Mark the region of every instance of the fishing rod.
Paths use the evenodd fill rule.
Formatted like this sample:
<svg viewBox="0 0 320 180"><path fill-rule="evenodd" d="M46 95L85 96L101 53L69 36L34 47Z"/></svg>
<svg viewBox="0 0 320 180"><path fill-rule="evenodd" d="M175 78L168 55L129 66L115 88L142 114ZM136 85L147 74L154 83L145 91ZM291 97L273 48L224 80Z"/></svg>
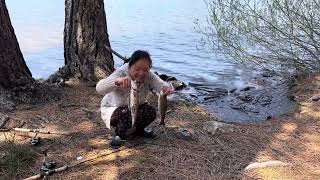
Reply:
<svg viewBox="0 0 320 180"><path fill-rule="evenodd" d="M17 128L4 129L0 129L0 132L8 132L12 131L26 133L34 133L35 135L31 138L30 143L32 145L38 145L41 141L41 137L37 137L39 133L40 134L44 134L61 135L70 135L67 133L57 132L53 132L45 130L37 129L30 129L17 127ZM29 137L29 134L28 135Z"/></svg>
<svg viewBox="0 0 320 180"><path fill-rule="evenodd" d="M0 129L0 132L10 132L8 131L23 132L33 133L40 134L49 134L64 135L68 135L68 133L62 132L53 132L45 130L39 129L35 129L19 128L13 128L9 129Z"/></svg>
<svg viewBox="0 0 320 180"><path fill-rule="evenodd" d="M145 142L141 143L137 143L130 146L124 147L120 149L117 149L107 153L102 153L93 157L76 163L70 164L69 165L67 164L61 167L54 169L53 169L46 171L42 171L38 174L24 179L25 180L37 180L43 178L47 176L53 175L53 174L65 171L71 168L76 167L83 164L94 161L95 160L112 154L123 151L124 150L128 150L131 148L139 146L148 145L152 145L159 146L161 145L150 142ZM162 146L170 148L178 148L178 147L171 145L164 145L164 144L160 146ZM105 151L107 151L106 149Z"/></svg>
<svg viewBox="0 0 320 180"><path fill-rule="evenodd" d="M86 163L91 162L99 158L101 158L118 152L132 148L144 144L138 143L133 145L119 149L117 149L107 153L103 153L99 155L97 155L91 158L83 160L83 161L78 162L71 164L67 164L61 167L54 169L53 169L46 171L42 171L38 174L24 179L25 180L37 180L45 177L48 176L52 175L56 173L62 172L69 169Z"/></svg>
<svg viewBox="0 0 320 180"><path fill-rule="evenodd" d="M114 54L121 59L126 63L129 62L129 59L121 55L115 51L110 47L105 45L105 48L110 52Z"/></svg>
<svg viewBox="0 0 320 180"><path fill-rule="evenodd" d="M155 144L152 140L151 142L140 142L118 149L114 150L110 152L102 153L91 158L82 160L82 161L71 164L67 164L61 167L54 169L49 169L46 171L42 171L38 174L24 179L25 180L37 180L43 178L47 176L53 175L53 174L65 171L69 169L89 162L93 162L93 161L98 159L115 153L120 152L124 150L129 150L134 147L146 145L149 145L160 146L159 144ZM171 144L170 145L166 144L162 144L160 145L165 147L172 148L179 148ZM43 163L45 163L45 159L44 157ZM107 151L111 149L108 149L104 151Z"/></svg>

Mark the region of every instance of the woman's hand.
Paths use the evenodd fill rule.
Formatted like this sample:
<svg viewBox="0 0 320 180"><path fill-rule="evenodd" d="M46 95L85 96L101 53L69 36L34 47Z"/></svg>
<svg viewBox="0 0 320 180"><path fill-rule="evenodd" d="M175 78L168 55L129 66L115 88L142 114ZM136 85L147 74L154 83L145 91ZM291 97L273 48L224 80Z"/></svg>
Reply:
<svg viewBox="0 0 320 180"><path fill-rule="evenodd" d="M174 91L171 87L164 86L166 87L163 87L162 91L163 95L166 95L167 96L175 92Z"/></svg>
<svg viewBox="0 0 320 180"><path fill-rule="evenodd" d="M120 77L115 79L115 84L120 87L125 88L130 88L131 86L131 79L128 77Z"/></svg>

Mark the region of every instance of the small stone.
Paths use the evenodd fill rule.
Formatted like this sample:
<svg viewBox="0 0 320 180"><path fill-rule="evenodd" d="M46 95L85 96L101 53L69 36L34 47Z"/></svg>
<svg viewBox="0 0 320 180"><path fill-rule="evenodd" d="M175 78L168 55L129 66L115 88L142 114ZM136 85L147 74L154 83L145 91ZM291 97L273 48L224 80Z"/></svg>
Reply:
<svg viewBox="0 0 320 180"><path fill-rule="evenodd" d="M208 132L210 134L214 135L217 129L217 126L208 125L204 125L203 128L203 130Z"/></svg>
<svg viewBox="0 0 320 180"><path fill-rule="evenodd" d="M316 95L318 96L314 96L310 98L310 100L315 101L319 101L320 99L320 95Z"/></svg>
<svg viewBox="0 0 320 180"><path fill-rule="evenodd" d="M224 132L233 132L235 127L234 125L220 122L216 121L208 121L203 124L203 130L204 130L213 135L214 135L217 130Z"/></svg>

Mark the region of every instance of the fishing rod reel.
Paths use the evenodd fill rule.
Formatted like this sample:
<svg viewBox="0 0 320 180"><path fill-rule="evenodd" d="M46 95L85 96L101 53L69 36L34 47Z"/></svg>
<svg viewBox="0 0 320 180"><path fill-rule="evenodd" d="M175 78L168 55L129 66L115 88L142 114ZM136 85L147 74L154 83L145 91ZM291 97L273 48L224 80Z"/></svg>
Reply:
<svg viewBox="0 0 320 180"><path fill-rule="evenodd" d="M52 170L56 167L56 162L54 161L50 161L48 162L44 162L41 167L40 170L42 172L48 172Z"/></svg>
<svg viewBox="0 0 320 180"><path fill-rule="evenodd" d="M44 151L43 152L44 157L43 162L40 168L40 172L44 174L46 174L48 172L53 170L56 166L57 165L55 161L49 161L45 160L47 159L47 153L48 149Z"/></svg>
<svg viewBox="0 0 320 180"><path fill-rule="evenodd" d="M41 138L36 136L39 134L37 132L34 137L32 137L31 141L30 139L30 144L34 146L38 145L39 143L40 145Z"/></svg>

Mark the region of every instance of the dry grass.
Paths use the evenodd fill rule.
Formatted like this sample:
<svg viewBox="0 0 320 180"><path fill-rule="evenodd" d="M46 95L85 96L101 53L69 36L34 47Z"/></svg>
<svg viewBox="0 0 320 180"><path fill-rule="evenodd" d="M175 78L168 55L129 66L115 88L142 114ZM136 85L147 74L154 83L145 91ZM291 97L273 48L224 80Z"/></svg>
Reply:
<svg viewBox="0 0 320 180"><path fill-rule="evenodd" d="M26 172L31 170L29 166L34 164L37 157L36 158L36 154L31 148L31 147L25 144L19 144L15 137L9 134L8 135L4 135L1 137L0 146L0 179L12 179L15 177L20 176L25 174Z"/></svg>
<svg viewBox="0 0 320 180"><path fill-rule="evenodd" d="M129 141L126 145L126 149L119 152L104 156L88 163L80 165L62 173L54 175L50 179L316 179L320 177L320 147L320 138L319 102L311 102L307 100L310 96L319 92L319 86L312 87L309 92L301 88L306 86L297 85L295 93L300 103L312 103L302 106L299 112L256 124L238 125L234 132L218 133L214 135L210 135L202 130L203 123L215 119L197 105L183 102L170 102L171 113L167 117L167 132L169 136L159 135L153 140L138 138ZM23 120L27 122L26 127L43 128L54 131L69 131L70 135L66 136L56 135L42 135L46 139L41 146L33 149L39 151L51 145L48 158L57 161L61 165L68 163L76 163L75 158L79 156L86 158L91 158L111 152L108 145L111 133L105 127L99 116L95 112L99 107L100 96L95 92L95 88L90 88L85 85L74 82L69 82L70 86L64 89L60 102L50 103L43 106L29 108L9 113L11 120L9 125L13 126ZM293 164L289 167L268 168L247 171L243 169L252 162L260 162L269 160L278 160ZM176 133L179 128L188 129L192 134L193 139L188 141L179 138ZM25 177L32 174L37 173L40 163L40 158L31 171L18 177ZM309 83L320 82L314 76ZM157 128L157 121L152 126Z"/></svg>

